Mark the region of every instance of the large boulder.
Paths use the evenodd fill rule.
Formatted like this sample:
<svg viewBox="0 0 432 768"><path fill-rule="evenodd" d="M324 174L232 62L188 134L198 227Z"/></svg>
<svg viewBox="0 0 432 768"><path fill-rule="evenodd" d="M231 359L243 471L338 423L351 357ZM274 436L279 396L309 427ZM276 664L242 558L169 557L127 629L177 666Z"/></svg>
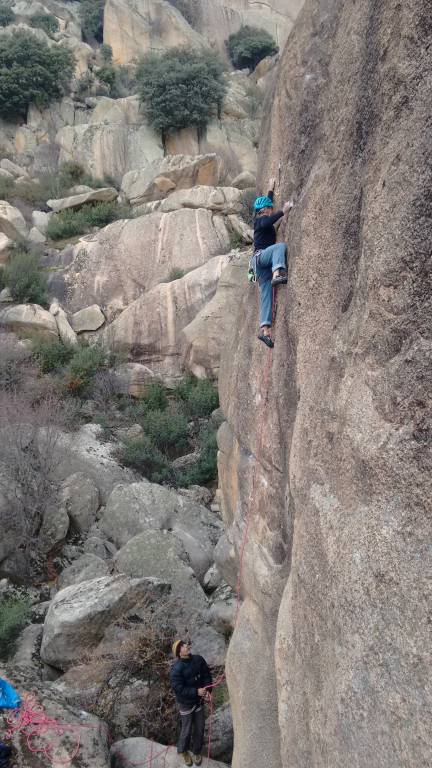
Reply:
<svg viewBox="0 0 432 768"><path fill-rule="evenodd" d="M64 345L73 347L78 345L78 340L75 332L70 325L66 314L59 304L57 300L54 300L51 305L49 311L55 318L59 335Z"/></svg>
<svg viewBox="0 0 432 768"><path fill-rule="evenodd" d="M112 46L114 61L119 64L129 64L151 50L161 50L177 46L198 47L204 45L204 39L192 29L183 16L171 3L164 0L108 0L105 7L104 22L104 42Z"/></svg>
<svg viewBox="0 0 432 768"><path fill-rule="evenodd" d="M231 704L226 703L214 711L213 715L207 719L206 724L207 732L211 732L211 746L210 753L213 758L221 760L227 763L231 763L233 750L234 738Z"/></svg>
<svg viewBox="0 0 432 768"><path fill-rule="evenodd" d="M53 212L57 213L65 209L78 208L87 203L98 202L111 202L117 199L118 194L116 189L112 187L106 187L88 191L65 198L53 200L53 199L47 201L47 205L51 208Z"/></svg>
<svg viewBox="0 0 432 768"><path fill-rule="evenodd" d="M172 192L168 197L161 202L158 208L161 212L168 212L183 208L204 208L227 215L241 212L242 208L242 194L240 190L233 187L225 187L197 186L190 189L184 189Z"/></svg>
<svg viewBox="0 0 432 768"><path fill-rule="evenodd" d="M83 654L96 647L101 643L108 628L123 615L135 607L146 604L155 586L155 581L150 579L132 579L125 576L106 576L69 586L57 593L50 606L45 620L41 650L41 657L44 662L60 669L65 669L73 663L82 660Z"/></svg>
<svg viewBox="0 0 432 768"><path fill-rule="evenodd" d="M198 185L217 186L220 180L222 170L220 161L215 154L201 155L197 154L192 156L179 154L175 155L172 154L154 161L146 167L131 171L123 176L121 188L123 194L134 206L154 200L164 199L172 190L187 189Z"/></svg>
<svg viewBox="0 0 432 768"><path fill-rule="evenodd" d="M71 311L76 311L93 303L100 304L109 320L143 293L168 277L174 268L189 270L205 263L213 256L227 253L230 248L229 235L223 218L205 209L183 209L166 214L156 213L130 220L115 222L94 235L81 239L74 249L74 258L66 274Z"/></svg>
<svg viewBox="0 0 432 768"><path fill-rule="evenodd" d="M28 231L26 223L23 216L19 210L6 201L0 201L0 231L9 238L15 241L19 241L27 237Z"/></svg>
<svg viewBox="0 0 432 768"><path fill-rule="evenodd" d="M198 578L202 581L208 568L213 561L213 550L222 532L222 524L207 508L191 501L186 497L169 488L145 481L126 486L121 484L115 487L109 498L103 515L99 523L102 533L118 547L124 546L131 538L150 529L171 531L173 535L179 539L188 554L191 565Z"/></svg>
<svg viewBox="0 0 432 768"><path fill-rule="evenodd" d="M158 285L145 293L120 314L103 332L101 336L102 342L110 348L126 349L142 364L146 366L147 375L144 375L144 382L148 381L149 373L172 377L181 376L183 369L182 358L186 348L185 338L182 332L201 311L206 316L206 307L216 291L222 270L228 263L229 256L216 256L202 266L171 282ZM220 348L223 336L218 328L213 328L214 339L218 336ZM205 346L206 338L201 342Z"/></svg>
<svg viewBox="0 0 432 768"><path fill-rule="evenodd" d="M195 376L217 378L219 374L220 358L226 339L229 335L232 328L245 291L249 294L253 289L247 283L247 270L248 260L250 253L235 253L222 271L216 292L212 299L207 303L188 325L183 326L182 334L185 341L182 346L184 353L184 364Z"/></svg>
<svg viewBox="0 0 432 768"><path fill-rule="evenodd" d="M207 607L207 601L205 595L196 578L192 569L187 563L187 555L183 546L177 537L167 531L149 529L129 540L119 551L114 560L117 572L136 578L149 577L155 577L171 585L171 597L180 604L182 612L186 606L190 611L203 613Z"/></svg>
<svg viewBox="0 0 432 768"><path fill-rule="evenodd" d="M69 586L97 579L108 575L109 568L107 562L103 559L91 553L84 553L69 566L63 570L58 579L57 584L58 589L61 590Z"/></svg>
<svg viewBox="0 0 432 768"><path fill-rule="evenodd" d="M56 321L52 314L38 305L34 304L24 304L7 307L0 311L0 327L4 327L9 330L16 331L22 334L31 336L35 335L47 338L58 338L58 331Z"/></svg>
<svg viewBox="0 0 432 768"><path fill-rule="evenodd" d="M64 479L61 488L60 496L62 505L65 509L72 525L77 532L81 533L86 533L91 527L96 519L96 514L100 505L99 489L93 480L80 471Z"/></svg>
<svg viewBox="0 0 432 768"><path fill-rule="evenodd" d="M58 438L59 449L65 457L55 471L57 480L66 482L64 486L68 486L68 478L76 473L81 473L92 482L99 490L101 504L105 502L115 486L119 483L133 482L137 477L136 473L119 465L112 456L112 444L102 442L98 439L101 430L100 426L93 424L86 424L76 431L72 432L62 432ZM81 523L87 514L91 517L94 507L90 505L78 513L79 500L73 504L73 514ZM88 498L94 498L92 494Z"/></svg>
<svg viewBox="0 0 432 768"><path fill-rule="evenodd" d="M40 681L34 669L13 664L7 667L0 667L0 677L9 680L21 696L31 691L35 699L29 718L34 720L36 714L53 720L56 724L54 729L41 729L37 739L37 753L35 749L35 739L28 735L32 726L25 728L26 718L23 706L22 715L23 728L15 731L11 742L14 749L14 763L23 768L46 768L48 758L53 765L68 764L82 768L106 768L109 760L108 745L108 726L98 718L79 708L75 708L66 702L64 696L51 685ZM0 717L0 731L3 735L9 730L7 709Z"/></svg>
<svg viewBox="0 0 432 768"><path fill-rule="evenodd" d="M125 173L134 169L145 167L153 161L162 158L164 154L161 139L145 122L137 95L115 100L104 97L95 100L95 105L91 113L84 116L85 122L75 119L71 123L68 119L60 126L55 140L60 147L59 163L72 160L80 164L92 175L97 178L111 177L120 182Z"/></svg>
<svg viewBox="0 0 432 768"><path fill-rule="evenodd" d="M128 768L132 765L148 764L163 765L167 768L178 768L179 758L175 747L165 746L141 737L135 737L119 741L113 744L110 751L111 764L112 768ZM210 759L206 758L205 763L208 768L226 768L226 764Z"/></svg>
<svg viewBox="0 0 432 768"><path fill-rule="evenodd" d="M105 317L101 309L97 304L93 304L92 306L86 307L72 315L71 320L71 324L73 329L76 333L80 333L88 331L96 331L105 323Z"/></svg>

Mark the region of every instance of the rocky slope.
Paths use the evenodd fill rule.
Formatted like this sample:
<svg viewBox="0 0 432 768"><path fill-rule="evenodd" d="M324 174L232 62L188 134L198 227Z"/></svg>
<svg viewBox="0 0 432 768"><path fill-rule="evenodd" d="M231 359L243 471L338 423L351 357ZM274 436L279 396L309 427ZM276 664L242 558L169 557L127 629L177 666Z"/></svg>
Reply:
<svg viewBox="0 0 432 768"><path fill-rule="evenodd" d="M422 0L369 2L310 0L302 11L282 59L262 143L261 177L276 173L281 162L280 194L295 197L296 206L285 232L290 252L289 290L279 289L274 354L259 346L252 332L257 320L257 296L251 291L242 304L238 329L221 365L221 399L227 420L220 433L220 476L228 538L219 548L226 575L231 572L234 544L238 555L247 520L251 522L242 567L242 588L245 600L228 654L228 677L234 715L236 768L257 763L288 768L365 768L426 768L431 760L430 628L426 618L430 599L430 502L431 492L430 431L431 317L430 244L431 238L429 108L432 69L429 6Z"/></svg>

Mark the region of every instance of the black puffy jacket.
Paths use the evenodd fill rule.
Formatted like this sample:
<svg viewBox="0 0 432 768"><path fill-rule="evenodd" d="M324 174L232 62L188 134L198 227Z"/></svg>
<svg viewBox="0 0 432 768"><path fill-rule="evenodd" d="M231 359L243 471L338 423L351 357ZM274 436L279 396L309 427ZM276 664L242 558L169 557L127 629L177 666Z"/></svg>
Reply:
<svg viewBox="0 0 432 768"><path fill-rule="evenodd" d="M196 655L191 655L185 659L178 659L174 664L170 673L170 682L178 703L192 706L199 703L201 699L198 695L197 689L212 684L212 677L208 665L202 656Z"/></svg>

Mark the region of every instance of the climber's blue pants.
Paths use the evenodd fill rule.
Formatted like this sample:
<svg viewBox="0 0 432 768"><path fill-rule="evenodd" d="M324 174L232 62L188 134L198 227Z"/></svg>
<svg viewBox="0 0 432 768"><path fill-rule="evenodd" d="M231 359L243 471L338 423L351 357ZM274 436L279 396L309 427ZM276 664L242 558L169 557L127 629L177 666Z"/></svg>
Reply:
<svg viewBox="0 0 432 768"><path fill-rule="evenodd" d="M273 272L279 269L286 269L286 243L278 243L267 248L262 251L257 253L255 257L255 270L260 288L260 326L272 326L273 301L273 289L271 283Z"/></svg>

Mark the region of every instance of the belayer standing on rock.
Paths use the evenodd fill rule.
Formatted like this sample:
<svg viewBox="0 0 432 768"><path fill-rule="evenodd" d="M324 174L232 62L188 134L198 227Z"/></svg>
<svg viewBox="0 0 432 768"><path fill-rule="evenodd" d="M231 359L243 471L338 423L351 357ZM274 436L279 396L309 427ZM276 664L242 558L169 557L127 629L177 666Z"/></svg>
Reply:
<svg viewBox="0 0 432 768"><path fill-rule="evenodd" d="M171 647L176 660L172 667L170 674L170 680L179 708L181 720L181 731L177 746L177 753L183 757L184 764L191 766L192 760L189 753L190 743L192 738L193 761L197 766L201 765L205 723L204 714L204 702L210 699L209 687L212 683L212 677L208 665L202 656L190 654L190 643L178 639Z"/></svg>
<svg viewBox="0 0 432 768"><path fill-rule="evenodd" d="M276 243L276 230L274 225L285 215L289 213L293 205L290 201L285 203L282 210L274 212L274 194L275 180L270 178L268 195L256 198L254 205L254 252L250 264L249 273L253 280L257 279L260 289L260 331L258 338L271 348L275 345L271 337L271 332L273 309L273 288L278 285L287 283L286 243Z"/></svg>

